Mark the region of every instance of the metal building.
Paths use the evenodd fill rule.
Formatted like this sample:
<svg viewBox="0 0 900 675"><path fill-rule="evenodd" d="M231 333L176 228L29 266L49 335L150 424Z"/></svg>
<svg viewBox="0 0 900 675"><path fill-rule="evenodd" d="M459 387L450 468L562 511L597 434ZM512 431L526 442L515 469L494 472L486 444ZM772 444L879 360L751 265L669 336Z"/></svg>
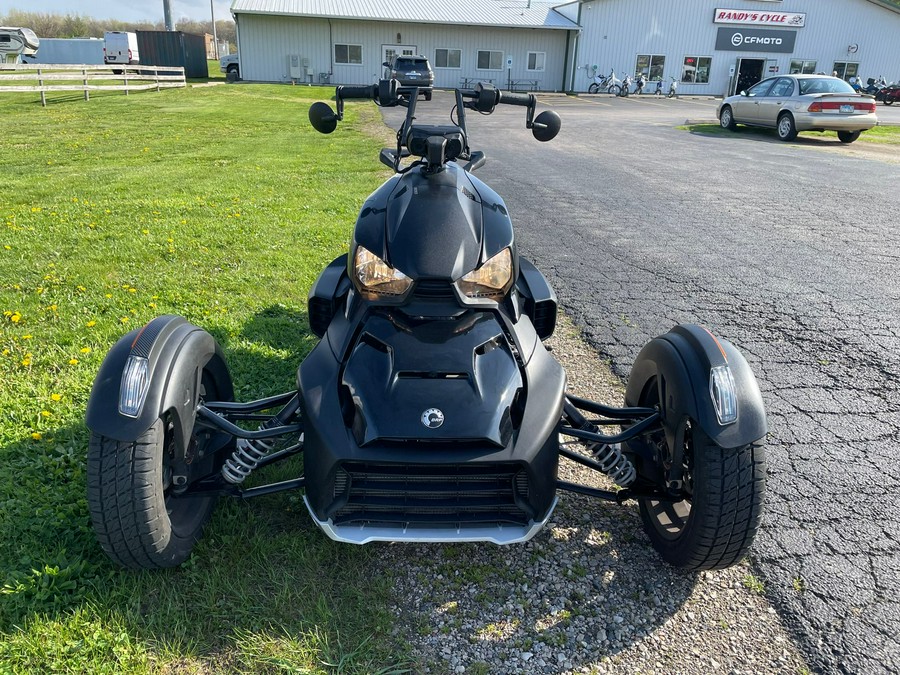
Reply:
<svg viewBox="0 0 900 675"><path fill-rule="evenodd" d="M889 80L900 81L900 6L884 0L593 0L571 3L577 10L576 20L583 29L578 38L575 63L568 89L584 91L591 82L594 66L604 74L610 71L648 74L652 80L675 78L679 83L679 93L714 94L734 93L774 73L836 73L846 79L860 74L864 79L883 75Z"/></svg>
<svg viewBox="0 0 900 675"><path fill-rule="evenodd" d="M857 75L900 81L900 6L888 0L585 0L542 2L538 0L313 0L234 0L231 10L236 23L242 76L247 80L356 84L372 83L383 75L382 63L395 54L416 53L428 56L435 71L435 87L453 87L489 79L499 86L548 91L586 91L594 73L645 73L652 80L676 78L680 93L720 95L733 92L774 73L837 71L845 80Z"/></svg>
<svg viewBox="0 0 900 675"><path fill-rule="evenodd" d="M550 3L533 0L330 0L235 0L231 8L237 27L241 74L244 80L322 82L345 84L369 84L384 76L383 62L398 54L422 54L428 57L435 72L435 87L457 87L473 80L490 80L503 87L557 91L566 87L565 55L579 27Z"/></svg>

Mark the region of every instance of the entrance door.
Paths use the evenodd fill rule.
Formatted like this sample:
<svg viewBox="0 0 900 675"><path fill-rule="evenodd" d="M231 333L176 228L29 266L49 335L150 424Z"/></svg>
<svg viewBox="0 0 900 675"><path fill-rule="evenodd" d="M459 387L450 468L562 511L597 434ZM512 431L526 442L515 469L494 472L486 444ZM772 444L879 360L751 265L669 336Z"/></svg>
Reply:
<svg viewBox="0 0 900 675"><path fill-rule="evenodd" d="M383 53L382 63L391 63L396 56L418 55L417 45L382 45L382 55ZM385 66L385 77L390 78L390 70Z"/></svg>
<svg viewBox="0 0 900 675"><path fill-rule="evenodd" d="M741 92L748 89L754 84L762 80L764 76L764 69L766 61L763 59L755 59L739 58L737 65L737 76L735 82L735 89L732 94Z"/></svg>

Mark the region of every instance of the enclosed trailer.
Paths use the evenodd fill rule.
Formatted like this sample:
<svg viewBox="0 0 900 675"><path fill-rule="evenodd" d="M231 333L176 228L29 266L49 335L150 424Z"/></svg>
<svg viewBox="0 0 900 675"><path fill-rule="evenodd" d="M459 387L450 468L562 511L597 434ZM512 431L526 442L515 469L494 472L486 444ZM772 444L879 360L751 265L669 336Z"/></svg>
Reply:
<svg viewBox="0 0 900 675"><path fill-rule="evenodd" d="M40 48L37 54L29 56L22 55L22 63L49 64L79 64L98 65L104 63L104 51L105 41L100 38L46 38L40 41Z"/></svg>

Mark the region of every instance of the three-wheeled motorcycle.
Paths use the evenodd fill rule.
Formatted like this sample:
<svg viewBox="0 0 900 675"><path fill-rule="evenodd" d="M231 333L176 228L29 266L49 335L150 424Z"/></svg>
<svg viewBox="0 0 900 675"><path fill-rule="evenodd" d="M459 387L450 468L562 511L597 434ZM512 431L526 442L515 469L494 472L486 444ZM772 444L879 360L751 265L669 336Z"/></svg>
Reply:
<svg viewBox="0 0 900 675"><path fill-rule="evenodd" d="M500 91L487 83L456 92L449 125L416 124L417 95L399 95L395 80L364 87L336 87L336 111L321 101L309 107L310 122L320 133L332 133L343 117L345 99L362 99L407 109L394 146L379 156L395 173L362 204L348 251L324 268L307 297L309 328L320 340L299 366L296 389L260 400L236 403L226 355L209 333L177 316L161 316L126 335L110 349L95 380L85 419L92 433L88 455L88 498L93 526L102 547L113 560L132 569L178 566L189 556L220 495L249 499L284 490L302 490L311 519L333 540L357 544L378 541L517 543L530 539L549 521L562 489L620 503L636 499L649 541L670 564L693 570L722 568L738 562L748 551L760 522L764 495L766 419L759 389L746 360L734 346L698 325L680 325L649 342L638 355L628 380L623 408L612 407L566 394L566 373L542 343L555 331L557 299L545 276L518 251L509 212L501 197L472 174L486 159L469 145L466 111L490 114L501 104L524 107L526 125L539 142L554 139L562 122L553 110L536 114L536 96ZM302 475L284 482L242 487L252 471L302 453ZM607 491L558 479L560 456L606 474L618 487ZM581 451L560 442L564 437L579 439Z"/></svg>

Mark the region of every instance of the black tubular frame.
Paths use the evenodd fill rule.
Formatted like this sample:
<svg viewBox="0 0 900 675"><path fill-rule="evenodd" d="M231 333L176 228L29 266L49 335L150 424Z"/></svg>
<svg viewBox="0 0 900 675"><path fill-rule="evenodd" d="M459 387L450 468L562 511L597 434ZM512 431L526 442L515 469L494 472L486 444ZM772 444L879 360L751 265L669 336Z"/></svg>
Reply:
<svg viewBox="0 0 900 675"><path fill-rule="evenodd" d="M571 395L565 395L563 416L558 431L563 434L591 444L615 444L634 439L660 426L661 417L657 409L640 407L615 408ZM225 401L208 401L197 406L197 423L207 429L213 429L242 439L253 440L274 438L303 432L303 426L300 422L280 423L267 428L265 423L276 419L277 413L261 413L276 408L283 410L294 404L298 394L295 390L245 403ZM249 488L223 482L217 474L194 483L180 496L217 495L240 497L246 499L305 487L305 477ZM624 488L617 491L604 490L558 479L556 488L621 504L628 499L651 499L659 501L679 501L683 498L657 489ZM258 463L257 469L278 462L303 452L302 436L298 442L266 457ZM560 456L604 474L600 463L589 457L565 447L560 447ZM261 429L253 431L238 427L233 421L260 421ZM599 433L598 426L620 425L626 428L616 435ZM580 411L602 416L596 419L587 419Z"/></svg>

